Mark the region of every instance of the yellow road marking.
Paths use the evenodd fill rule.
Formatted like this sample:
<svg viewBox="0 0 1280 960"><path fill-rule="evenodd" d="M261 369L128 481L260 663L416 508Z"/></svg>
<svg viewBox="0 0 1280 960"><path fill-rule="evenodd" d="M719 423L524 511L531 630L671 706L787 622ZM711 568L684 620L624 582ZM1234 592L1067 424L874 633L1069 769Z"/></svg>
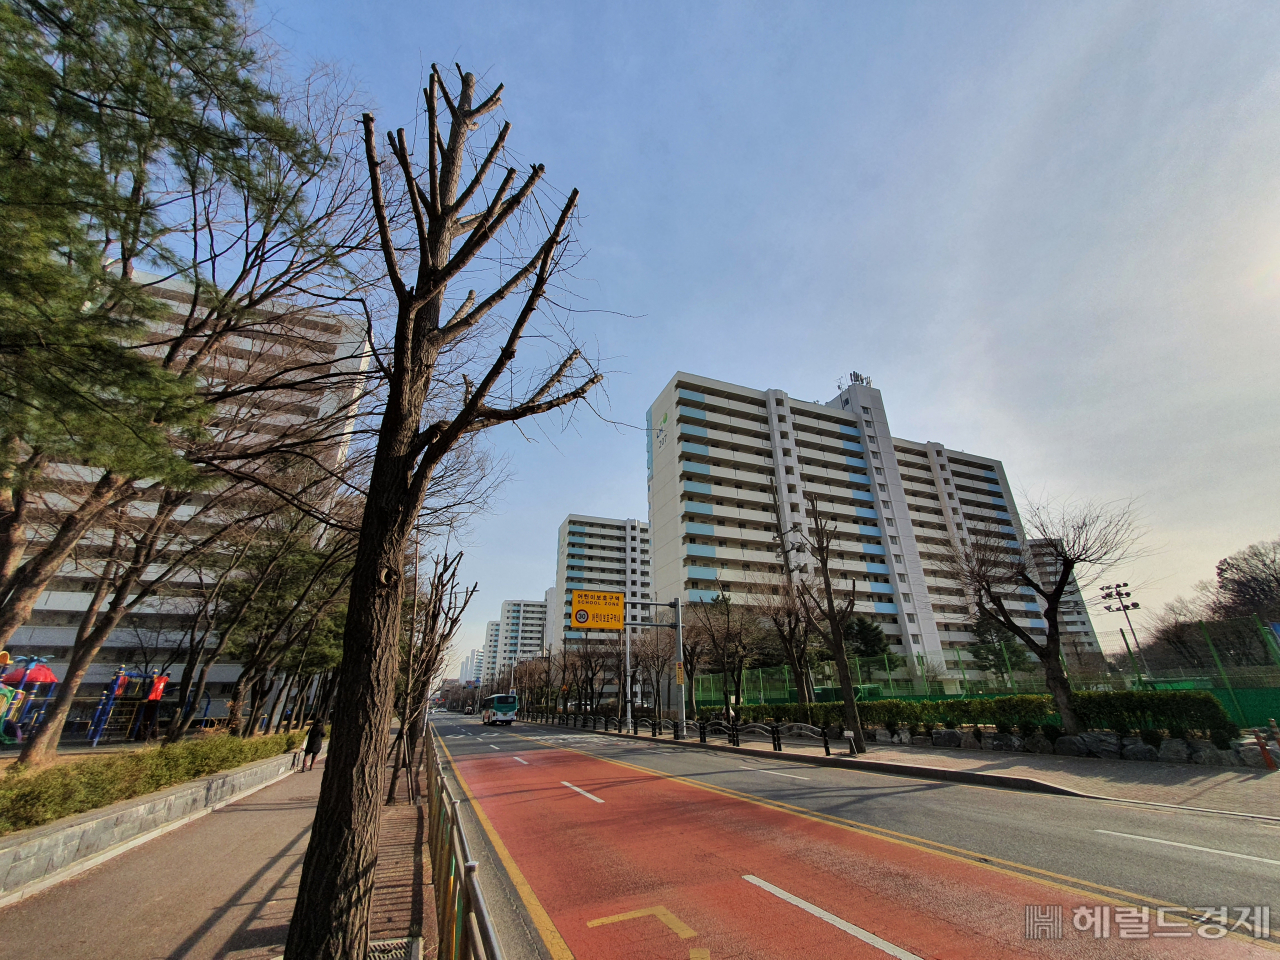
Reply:
<svg viewBox="0 0 1280 960"><path fill-rule="evenodd" d="M1103 902L1119 906L1133 906L1134 902L1185 911L1187 907L1121 889L1114 888L1011 861L986 856L975 852L879 827L809 810L779 801L768 800L706 783L562 745L556 745L552 749L561 749L630 770L685 784L706 791L766 808L788 813L816 822L831 825L843 830L915 849L1017 879L1029 881L1074 895L1103 893ZM1240 933L1228 932L1228 936L1279 951L1280 946L1269 940L1259 940Z"/></svg>
<svg viewBox="0 0 1280 960"><path fill-rule="evenodd" d="M648 916L653 916L659 919L682 939L686 939L698 936L695 932L671 913L668 909L660 905L609 917L589 921L586 925L590 928Z"/></svg>
<svg viewBox="0 0 1280 960"><path fill-rule="evenodd" d="M441 748L450 762L454 776L463 791L523 902L553 960L575 960L573 955L490 821L462 776L447 747L441 742Z"/></svg>
<svg viewBox="0 0 1280 960"><path fill-rule="evenodd" d="M689 956L691 960L711 960L710 950L705 948L691 948Z"/></svg>

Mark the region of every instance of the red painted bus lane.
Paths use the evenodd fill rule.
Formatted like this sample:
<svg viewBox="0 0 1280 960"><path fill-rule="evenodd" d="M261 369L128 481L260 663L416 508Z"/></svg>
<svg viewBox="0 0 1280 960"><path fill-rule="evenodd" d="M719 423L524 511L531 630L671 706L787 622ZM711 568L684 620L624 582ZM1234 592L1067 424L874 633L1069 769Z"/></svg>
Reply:
<svg viewBox="0 0 1280 960"><path fill-rule="evenodd" d="M1266 946L1237 938L1209 941L1197 936L1121 940L1114 929L1106 939L1072 929L1073 908L1117 901L1083 899L1081 892L891 838L862 832L568 750L541 748L523 752L521 764L511 754L457 758L455 766L574 956L580 960L827 957L974 960L1020 957L1276 957ZM1028 906L1044 907L1050 921L1059 906L1061 939L1025 939Z"/></svg>

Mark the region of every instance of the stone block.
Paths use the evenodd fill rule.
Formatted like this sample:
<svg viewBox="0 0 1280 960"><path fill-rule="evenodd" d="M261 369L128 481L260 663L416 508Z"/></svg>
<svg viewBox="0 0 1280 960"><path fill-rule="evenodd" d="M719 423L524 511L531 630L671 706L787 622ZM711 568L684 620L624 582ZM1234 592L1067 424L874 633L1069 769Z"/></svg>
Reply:
<svg viewBox="0 0 1280 960"><path fill-rule="evenodd" d="M1054 754L1062 756L1087 756L1087 749L1080 737L1065 735L1058 737L1054 744Z"/></svg>
<svg viewBox="0 0 1280 960"><path fill-rule="evenodd" d="M962 736L959 730L952 729L936 729L932 731L932 739L934 747L955 748L961 747Z"/></svg>
<svg viewBox="0 0 1280 960"><path fill-rule="evenodd" d="M1021 751L1023 743L1022 740L1014 734L998 733L988 735L984 740L988 739L991 741L990 749L994 751Z"/></svg>
<svg viewBox="0 0 1280 960"><path fill-rule="evenodd" d="M922 736L914 736L910 738L910 744L914 746L932 746L932 740L930 737Z"/></svg>
<svg viewBox="0 0 1280 960"><path fill-rule="evenodd" d="M1140 741L1139 742L1123 746L1122 755L1125 760L1137 761L1153 762L1158 759L1159 755L1158 751L1153 747Z"/></svg>
<svg viewBox="0 0 1280 960"><path fill-rule="evenodd" d="M1121 759L1121 754L1120 738L1116 734L1108 732L1089 731L1079 735L1079 739L1090 756L1106 759Z"/></svg>
<svg viewBox="0 0 1280 960"><path fill-rule="evenodd" d="M964 731L961 735L960 747L964 749L980 749L981 745L975 736L970 731Z"/></svg>
<svg viewBox="0 0 1280 960"><path fill-rule="evenodd" d="M890 744L894 742L893 737L888 730L881 728L877 728L875 732L875 742L885 744Z"/></svg>
<svg viewBox="0 0 1280 960"><path fill-rule="evenodd" d="M1190 748L1190 761L1194 764L1210 766L1224 766L1222 753L1216 746L1209 741L1203 740L1190 740L1189 744Z"/></svg>
<svg viewBox="0 0 1280 960"><path fill-rule="evenodd" d="M1053 743L1048 740L1043 734L1037 732L1025 740L1023 745L1023 749L1029 752L1040 754L1054 754L1054 748Z"/></svg>
<svg viewBox="0 0 1280 960"><path fill-rule="evenodd" d="M1241 765L1252 768L1268 769L1260 747L1255 743L1245 743L1236 748ZM1280 767L1280 748L1269 746L1269 751L1277 766Z"/></svg>
<svg viewBox="0 0 1280 960"><path fill-rule="evenodd" d="M1187 762L1190 757L1190 750L1186 741L1182 739L1171 739L1162 741L1159 751L1159 759L1164 762Z"/></svg>

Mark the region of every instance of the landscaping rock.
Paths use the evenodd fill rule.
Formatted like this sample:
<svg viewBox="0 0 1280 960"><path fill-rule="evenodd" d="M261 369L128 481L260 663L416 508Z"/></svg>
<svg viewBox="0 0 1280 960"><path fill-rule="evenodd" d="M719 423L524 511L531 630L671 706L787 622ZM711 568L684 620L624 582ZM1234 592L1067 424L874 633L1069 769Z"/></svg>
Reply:
<svg viewBox="0 0 1280 960"><path fill-rule="evenodd" d="M1159 758L1159 753L1154 747L1139 741L1122 747L1122 757L1127 760L1153 762Z"/></svg>
<svg viewBox="0 0 1280 960"><path fill-rule="evenodd" d="M886 744L890 744L894 742L892 734L888 730L881 728L877 728L875 732L875 742Z"/></svg>
<svg viewBox="0 0 1280 960"><path fill-rule="evenodd" d="M962 739L961 733L956 729L943 729L936 729L932 731L932 742L935 747L952 748L960 748Z"/></svg>
<svg viewBox="0 0 1280 960"><path fill-rule="evenodd" d="M1061 756L1087 756L1087 749L1081 737L1064 735L1059 737L1054 744L1054 753Z"/></svg>
<svg viewBox="0 0 1280 960"><path fill-rule="evenodd" d="M1209 741L1201 740L1190 740L1189 744L1190 750L1190 763L1211 766L1220 766L1224 765L1222 753L1216 746Z"/></svg>
<svg viewBox="0 0 1280 960"><path fill-rule="evenodd" d="M1054 744L1041 734L1037 732L1025 740L1023 745L1023 749L1029 752L1040 754L1054 754Z"/></svg>
<svg viewBox="0 0 1280 960"><path fill-rule="evenodd" d="M961 733L960 747L963 749L981 749L981 745L971 732L967 731Z"/></svg>
<svg viewBox="0 0 1280 960"><path fill-rule="evenodd" d="M1020 751L1022 748L1022 740L1014 734L997 733L985 739L991 739L990 749L994 751Z"/></svg>
<svg viewBox="0 0 1280 960"><path fill-rule="evenodd" d="M1176 762L1183 763L1188 761L1190 757L1190 750L1185 739L1165 739L1161 744L1158 754L1159 760L1165 762Z"/></svg>
<svg viewBox="0 0 1280 960"><path fill-rule="evenodd" d="M908 745L913 741L909 731L904 728L900 728L893 736L893 742Z"/></svg>
<svg viewBox="0 0 1280 960"><path fill-rule="evenodd" d="M914 736L910 738L910 744L914 746L932 746L932 738L920 735L922 736Z"/></svg>
<svg viewBox="0 0 1280 960"><path fill-rule="evenodd" d="M1108 732L1090 731L1079 735L1079 739L1083 744L1089 755L1105 759L1121 759L1121 749L1120 738L1116 734Z"/></svg>
<svg viewBox="0 0 1280 960"><path fill-rule="evenodd" d="M1242 765L1253 768L1268 769L1262 754L1261 748L1255 743L1246 743L1237 748L1239 759ZM1280 749L1273 746L1268 749L1276 763L1280 767Z"/></svg>

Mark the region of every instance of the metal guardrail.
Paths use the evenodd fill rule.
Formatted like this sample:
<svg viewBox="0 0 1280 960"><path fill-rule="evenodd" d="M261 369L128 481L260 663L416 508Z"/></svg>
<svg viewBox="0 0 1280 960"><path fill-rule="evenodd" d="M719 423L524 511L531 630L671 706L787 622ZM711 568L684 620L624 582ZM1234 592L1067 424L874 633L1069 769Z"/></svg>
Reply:
<svg viewBox="0 0 1280 960"><path fill-rule="evenodd" d="M483 897L477 877L478 864L472 857L459 814L459 801L454 798L447 782L436 746L434 730L430 730L426 739L428 821L427 844L431 859L432 881L435 892L438 941L435 957L439 960L505 960Z"/></svg>
<svg viewBox="0 0 1280 960"><path fill-rule="evenodd" d="M680 731L678 723L665 719L633 718L629 727L613 718L571 713L555 713L535 711L520 711L518 717L526 722L540 723L609 732L611 723L615 731L642 737L642 729L653 739L670 730L672 740L683 741L692 740L691 732L696 729L699 743L707 744L709 735L723 736L729 746L740 747L743 735L750 741L754 737L758 742L767 737L774 751L782 753L786 739L821 741L826 756L831 756L831 743L826 729L803 723L769 723L755 722L742 724L715 719L705 721L685 720L685 731ZM845 736L850 757L857 755L852 736Z"/></svg>

